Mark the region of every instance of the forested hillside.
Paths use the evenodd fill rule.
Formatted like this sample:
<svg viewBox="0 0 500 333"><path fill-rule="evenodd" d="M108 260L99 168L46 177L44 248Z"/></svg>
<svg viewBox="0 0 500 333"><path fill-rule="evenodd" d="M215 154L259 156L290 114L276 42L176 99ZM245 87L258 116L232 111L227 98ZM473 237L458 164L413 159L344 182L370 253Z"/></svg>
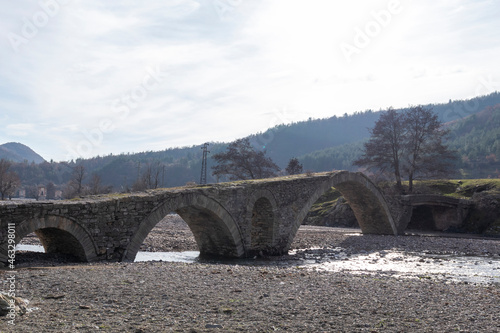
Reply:
<svg viewBox="0 0 500 333"><path fill-rule="evenodd" d="M112 186L114 191L130 191L138 181L147 177L150 182L153 176L156 185L163 187L181 186L189 182L200 182L202 152L200 144L192 147L172 148L155 152L151 151L132 154L111 155L58 163L53 162L31 163L27 161L13 164L12 170L18 173L24 186L44 185L50 182L62 186L68 183L76 165L82 165L85 169L87 183L93 175L99 176L102 184ZM383 111L369 111L324 119L316 119L277 126L266 131L249 137L255 149L264 150L283 170L291 158L297 157L303 165L305 171L356 170L351 163L360 156L364 141L368 139L369 132ZM450 101L444 104L429 105L450 130L448 145L457 152L459 158L456 163L457 177L470 178L499 177L500 164L500 94L495 93L464 101ZM211 143L209 147L210 152L208 162L208 182L217 182L211 174L211 167L214 163L211 156L226 149L228 143Z"/></svg>
<svg viewBox="0 0 500 333"><path fill-rule="evenodd" d="M300 156L315 151L342 145L361 140L369 136L369 130L379 117L379 113L369 110L364 112L360 112L350 115L345 115L341 117L332 116L331 118L310 120L303 122L299 122L287 125L281 125L273 128L263 133L251 136L251 140L257 148L266 150L268 155L281 167L285 167L290 158Z"/></svg>
<svg viewBox="0 0 500 333"><path fill-rule="evenodd" d="M463 119L451 121L444 125L451 131L445 143L452 149L456 151L458 158L455 163L456 174L450 176L465 178L479 178L500 177L500 104L489 106L481 112L471 115ZM312 152L298 157L305 169L316 171L337 170L356 170L357 168L352 165L353 161L359 158L361 154L364 140Z"/></svg>
<svg viewBox="0 0 500 333"><path fill-rule="evenodd" d="M457 165L463 178L477 178L500 177L500 104L492 107L488 107L481 112L470 116L463 120L454 122L448 126L451 130L448 142L450 147L457 151L459 158Z"/></svg>
<svg viewBox="0 0 500 333"><path fill-rule="evenodd" d="M0 159L4 159L15 162L22 162L26 161L30 163L32 162L37 163L41 163L45 160L41 156L36 153L30 148L20 143L11 142L0 145Z"/></svg>

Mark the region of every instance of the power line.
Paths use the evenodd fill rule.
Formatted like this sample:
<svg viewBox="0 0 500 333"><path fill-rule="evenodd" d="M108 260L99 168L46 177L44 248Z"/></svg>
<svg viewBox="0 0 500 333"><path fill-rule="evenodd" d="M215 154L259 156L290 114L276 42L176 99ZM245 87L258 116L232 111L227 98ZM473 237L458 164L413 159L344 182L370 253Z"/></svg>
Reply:
<svg viewBox="0 0 500 333"><path fill-rule="evenodd" d="M206 184L207 182L207 154L211 152L207 150L208 148L209 143L206 143L200 148L203 149L202 166L201 171L200 184Z"/></svg>

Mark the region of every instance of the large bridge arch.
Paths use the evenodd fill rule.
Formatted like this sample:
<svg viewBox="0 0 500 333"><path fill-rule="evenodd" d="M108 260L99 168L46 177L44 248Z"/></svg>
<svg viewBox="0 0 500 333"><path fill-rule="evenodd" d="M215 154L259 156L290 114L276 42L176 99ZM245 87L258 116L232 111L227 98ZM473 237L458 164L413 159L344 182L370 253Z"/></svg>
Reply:
<svg viewBox="0 0 500 333"><path fill-rule="evenodd" d="M389 234L398 235L398 230L384 196L379 188L366 176L359 172L354 173L346 171L342 171L331 175L328 179L321 183L316 190L297 215L292 231L288 240L288 246L290 246L297 231L313 204L325 193L332 187L335 187L344 197L352 209L361 228L363 233L370 234Z"/></svg>
<svg viewBox="0 0 500 333"><path fill-rule="evenodd" d="M17 244L30 233L35 232L39 238L47 253L63 253L73 255L83 261L92 261L96 259L97 255L97 249L92 237L78 222L63 216L50 215L48 216L33 218L26 220L17 225L15 229L15 243ZM0 262L6 262L8 258L3 258L7 253L8 243L1 244Z"/></svg>
<svg viewBox="0 0 500 333"><path fill-rule="evenodd" d="M142 243L153 228L168 214L172 212L178 213L188 225L194 236L201 255L212 255L228 257L242 257L245 253L244 243L238 225L224 207L213 199L201 194L190 194L179 197L177 200L168 200L162 203L141 222L133 235L131 240L122 258L123 261L133 261Z"/></svg>

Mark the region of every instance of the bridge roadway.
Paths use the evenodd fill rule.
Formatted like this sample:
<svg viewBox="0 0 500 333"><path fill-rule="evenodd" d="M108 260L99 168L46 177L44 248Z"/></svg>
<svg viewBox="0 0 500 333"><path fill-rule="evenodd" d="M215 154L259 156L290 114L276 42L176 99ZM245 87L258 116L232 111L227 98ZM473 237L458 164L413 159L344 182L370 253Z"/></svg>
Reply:
<svg viewBox="0 0 500 333"><path fill-rule="evenodd" d="M331 172L266 179L153 190L137 193L94 196L75 200L22 202L10 201L0 203L0 262L8 262L9 236L17 242L34 231L40 239L46 251L72 254L84 261L133 261L143 241L158 222L169 213L176 212L186 221L194 235L201 254L236 258L253 256L257 254L279 255L287 252L303 220L316 200L332 187L338 189L352 208L363 233L398 235L403 232L411 217L411 199L389 202L376 185L363 174L344 171Z"/></svg>

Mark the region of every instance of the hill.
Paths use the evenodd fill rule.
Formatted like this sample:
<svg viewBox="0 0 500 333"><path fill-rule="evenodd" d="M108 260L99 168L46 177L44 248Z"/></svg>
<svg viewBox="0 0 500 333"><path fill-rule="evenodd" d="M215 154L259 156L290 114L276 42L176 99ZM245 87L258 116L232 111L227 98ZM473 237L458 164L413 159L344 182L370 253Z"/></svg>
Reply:
<svg viewBox="0 0 500 333"><path fill-rule="evenodd" d="M445 142L451 149L456 151L458 159L455 163L456 174L451 176L466 178L496 178L500 176L500 103L492 106L487 106L480 111L460 119L451 120L443 125L451 131ZM361 156L364 141L369 137L367 135L364 139L311 152L298 157L306 170L325 171L334 169L354 171L358 169L351 164Z"/></svg>
<svg viewBox="0 0 500 333"><path fill-rule="evenodd" d="M5 159L10 161L19 163L24 161L28 161L29 163L33 162L37 164L41 163L45 161L43 157L42 157L27 146L20 143L11 142L0 145L0 159Z"/></svg>
<svg viewBox="0 0 500 333"><path fill-rule="evenodd" d="M283 170L291 158L297 157L307 171L320 172L334 169L355 171L352 162L360 156L363 143L369 136L369 132L383 111L369 110L339 117L335 116L323 119L310 119L305 121L279 125L248 137L257 150L264 150ZM103 184L113 186L115 191L128 191L147 172L155 178L155 183L162 187L182 186L188 182L199 182L200 176L202 152L199 145L187 147L171 148L160 151L152 151L103 156L58 163L42 163L35 165L24 162L12 167L17 172L25 186L40 184L46 184L50 181L58 185L66 184L71 177L72 169L77 165L84 165L87 177L84 182L88 183L94 174L99 176ZM459 173L449 177L474 178L498 177L500 168L500 94L496 92L487 96L483 96L468 100L452 101L442 104L430 104L425 106L433 109L441 121L446 123L451 132L447 143L460 154L455 166ZM209 148L211 156L226 149L229 143L211 142ZM208 163L208 183L218 182L211 174L211 168L215 162L209 156ZM18 152L11 160L24 161L26 154L21 159ZM14 145L20 148L21 144L6 144L7 147Z"/></svg>
<svg viewBox="0 0 500 333"><path fill-rule="evenodd" d="M323 119L311 119L286 125L280 125L258 134L250 136L251 141L257 149L266 149L268 155L281 167L285 167L290 158L296 157L304 163L304 168L314 171L327 171L333 169L347 169L352 164L334 157L329 164L312 162L320 155L331 153L354 157L350 144L361 147L361 142L369 137L369 128L373 128L382 111L367 110L340 117L335 116ZM441 122L446 123L456 121L460 121L489 107L500 104L500 93L495 92L489 95L466 100L451 101L447 103L423 105L427 108L432 108ZM329 155L326 159L331 159L333 155ZM307 156L311 153L318 156ZM324 149L329 150L322 153ZM406 109L398 109L402 111Z"/></svg>

